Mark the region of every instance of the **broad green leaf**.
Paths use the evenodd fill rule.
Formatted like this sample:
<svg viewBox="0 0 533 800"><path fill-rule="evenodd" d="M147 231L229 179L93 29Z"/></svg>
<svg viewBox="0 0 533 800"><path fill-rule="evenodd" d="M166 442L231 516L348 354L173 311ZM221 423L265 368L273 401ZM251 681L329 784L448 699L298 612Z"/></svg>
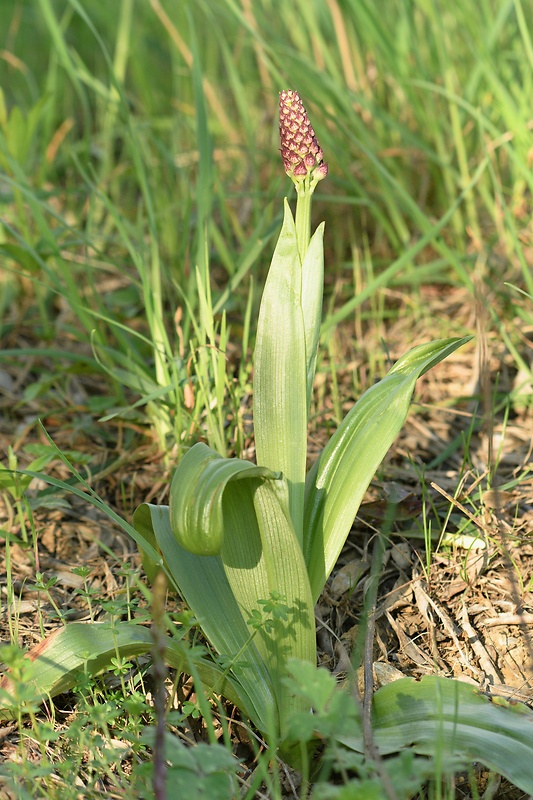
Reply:
<svg viewBox="0 0 533 800"><path fill-rule="evenodd" d="M265 731L279 725L292 701L288 698L282 680L287 658L295 657L315 663L316 657L313 604L302 553L294 532L289 512L287 483L281 479L256 477L255 468L240 472L240 480L229 480L227 472L221 471L218 486L211 473L214 464L229 461L218 456L214 459L204 457L205 482L194 461L194 478L187 487L173 486L173 491L185 492L184 503L197 504L198 492L202 492L201 505L213 509L220 503L216 516L222 527L220 555L203 557L183 549L173 534L169 509L145 504L135 511L134 522L137 531L153 544L153 537L162 554L171 579L190 607L209 641L219 654L230 659L229 667L242 688L242 693L250 698L251 718ZM181 521L196 526L197 515L183 511ZM189 533L185 528L181 534L184 541L188 541ZM202 446L201 454L206 456L207 447Z"/></svg>
<svg viewBox="0 0 533 800"><path fill-rule="evenodd" d="M306 487L304 527L304 554L308 568L313 597L317 599L340 553L366 490L379 465L399 432L406 418L416 381L423 373L469 340L468 338L440 340L414 348L397 362L384 379L366 391L350 411L324 449L307 476Z"/></svg>
<svg viewBox="0 0 533 800"><path fill-rule="evenodd" d="M256 596L263 597L263 592L268 590L271 595L277 592L281 597L281 605L286 606L286 615L273 627L273 639L267 640L267 650L271 657L269 667L276 680L276 688L280 701L280 737L284 737L284 727L289 711L296 707L302 709L301 699L295 700L288 691L284 681L287 659L296 658L316 665L316 639L314 605L303 555L291 522L285 485L279 481L260 484L254 494L254 502L263 551L263 567L261 572L254 570ZM241 602L251 600L249 586L250 576L240 568L231 583L235 591L237 580L242 582ZM265 634L261 629L258 633L262 638Z"/></svg>
<svg viewBox="0 0 533 800"><path fill-rule="evenodd" d="M224 531L222 501L226 486L229 481L247 478L272 478L276 477L269 469L254 466L251 462L233 458L224 458L203 443L196 443L185 455L174 474L170 491L170 514L172 530L179 544L190 552L197 555L210 556L218 554L222 547Z"/></svg>
<svg viewBox="0 0 533 800"><path fill-rule="evenodd" d="M30 682L34 690L36 700L41 701L47 697L54 697L75 687L81 673L96 675L112 666L112 660L118 656L129 658L147 654L151 651L153 644L150 629L133 623L117 621L113 623L72 623L55 631L28 652L28 657L31 662ZM194 663L194 668L207 690L223 694L247 713L248 698L241 694L239 685L233 685L231 678L213 663L204 659L197 659ZM0 719L10 719L17 716L16 693L8 672L0 683ZM186 648L176 640L168 637L166 641L164 657L168 665L176 669L191 671ZM11 694L13 701L8 700Z"/></svg>
<svg viewBox="0 0 533 800"><path fill-rule="evenodd" d="M427 676L418 681L408 678L399 680L382 687L374 694L372 716L374 742L383 756L410 747L417 753L432 756L456 756L464 762L478 761L502 775L526 793L533 794L533 712L522 705L501 704L492 702L468 683L435 676ZM362 734L359 729L353 737L345 736L339 738L342 744L359 752L364 752Z"/></svg>
<svg viewBox="0 0 533 800"><path fill-rule="evenodd" d="M172 531L168 506L158 506L144 503L134 512L134 525L137 531L149 540L154 537L162 553L169 577L180 594L191 608L200 627L217 653L230 661L238 675L237 679L242 685L253 684L253 700L249 696L245 705L247 715L259 726L263 721L263 710L276 708L274 692L270 675L253 638L253 631L248 625L227 578L221 556L199 556L191 553L179 545Z"/></svg>
<svg viewBox="0 0 533 800"><path fill-rule="evenodd" d="M164 564L163 560L160 558L158 562L153 559L148 551L160 554L158 542L154 531L152 517L149 509L152 508L147 504L141 504L135 511L133 517L133 524L140 541L137 542L142 564L150 584L152 584ZM168 513L168 506L165 507Z"/></svg>
<svg viewBox="0 0 533 800"><path fill-rule="evenodd" d="M34 686L36 700L42 701L46 696L53 696L69 690L74 686L84 668L88 674L94 675L110 665L112 659L119 653L125 657L133 657L149 652L151 645L150 631L137 625L120 625L72 623L68 626L56 630L37 645L29 654L32 665L29 682ZM0 718L12 718L15 708L8 703L3 692L13 693L9 673L6 673L0 685L3 691L0 699Z"/></svg>
<svg viewBox="0 0 533 800"><path fill-rule="evenodd" d="M254 372L254 425L257 460L258 464L283 473L289 485L291 519L298 539L302 541L303 504L306 460L307 436L306 347L304 323L302 311L302 270L299 257L294 220L286 200L284 220L264 289L259 316L256 340Z"/></svg>

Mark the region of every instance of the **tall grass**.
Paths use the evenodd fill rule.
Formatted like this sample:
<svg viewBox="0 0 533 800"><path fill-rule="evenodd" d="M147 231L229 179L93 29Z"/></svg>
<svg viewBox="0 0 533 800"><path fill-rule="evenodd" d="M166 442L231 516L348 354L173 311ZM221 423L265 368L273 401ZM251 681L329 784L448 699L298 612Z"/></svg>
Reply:
<svg viewBox="0 0 533 800"><path fill-rule="evenodd" d="M347 317L371 295L394 282L415 291L420 282L434 281L473 287L476 264L483 262L483 277L494 284L505 262L507 279L533 288L522 246L532 184L528 158L531 140L530 103L532 84L531 8L525 3L483 0L473 8L468 2L451 10L439 2L389 0L385 15L371 2L301 0L280 6L266 0L191 2L168 6L158 1L85 4L39 0L34 4L4 3L1 11L5 40L0 75L7 109L1 126L4 179L4 249L5 267L32 274L42 329L51 336L49 291L65 298L102 368L110 372L120 410L124 384L141 396L163 443L171 432L179 441L218 405L218 418L209 424L218 448L224 448L223 367L227 322L219 315L224 309L231 319L243 318L252 274L265 266L264 246L278 221L274 211L286 187L276 152L275 92L283 86L297 87L309 107L332 168L316 214L325 216L331 243L330 266L343 281L343 289L325 329ZM190 356L204 386L216 384L216 402L201 389L189 414L183 393L190 376ZM372 264L370 280L356 299L350 277L355 256ZM141 311L145 324L137 330L130 323ZM172 321L179 307L179 329Z"/></svg>

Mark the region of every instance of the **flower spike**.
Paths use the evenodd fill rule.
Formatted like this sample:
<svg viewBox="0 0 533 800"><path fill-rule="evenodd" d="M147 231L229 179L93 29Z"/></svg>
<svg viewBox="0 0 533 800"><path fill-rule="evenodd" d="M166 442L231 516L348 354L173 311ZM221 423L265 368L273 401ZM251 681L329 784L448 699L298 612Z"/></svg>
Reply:
<svg viewBox="0 0 533 800"><path fill-rule="evenodd" d="M308 189L312 192L319 180L323 179L328 174L328 165L323 160L323 153L310 122L307 113L297 92L292 90L285 90L280 93L280 131L281 153L285 171L299 189L302 182L308 183Z"/></svg>
<svg viewBox="0 0 533 800"><path fill-rule="evenodd" d="M323 161L323 153L298 93L293 90L280 91L280 132L281 154L285 170L295 185L297 192L297 198L295 222L299 255L302 264L310 241L311 209L311 200L316 184L328 174L328 164Z"/></svg>

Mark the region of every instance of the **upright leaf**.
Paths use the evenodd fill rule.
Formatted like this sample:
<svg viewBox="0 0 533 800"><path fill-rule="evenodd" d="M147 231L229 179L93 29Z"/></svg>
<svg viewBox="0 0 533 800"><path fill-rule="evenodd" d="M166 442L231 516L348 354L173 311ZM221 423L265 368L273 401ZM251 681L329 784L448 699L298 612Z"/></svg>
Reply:
<svg viewBox="0 0 533 800"><path fill-rule="evenodd" d="M308 568L313 597L317 599L341 551L365 492L375 472L400 430L406 418L416 381L423 373L470 339L455 338L437 341L414 348L397 362L385 378L365 392L348 414L329 441L307 476L304 525L304 554Z"/></svg>
<svg viewBox="0 0 533 800"><path fill-rule="evenodd" d="M304 322L306 353L307 397L307 411L310 405L315 374L318 345L319 343L322 312L324 274L324 252L323 247L324 223L320 224L312 237L302 263L302 307Z"/></svg>
<svg viewBox="0 0 533 800"><path fill-rule="evenodd" d="M274 254L262 298L256 340L254 375L254 423L257 463L273 470L281 470L289 485L290 510L294 528L300 542L302 538L304 484L305 480L307 423L305 335L301 303L302 278L293 217L286 201L283 225Z"/></svg>

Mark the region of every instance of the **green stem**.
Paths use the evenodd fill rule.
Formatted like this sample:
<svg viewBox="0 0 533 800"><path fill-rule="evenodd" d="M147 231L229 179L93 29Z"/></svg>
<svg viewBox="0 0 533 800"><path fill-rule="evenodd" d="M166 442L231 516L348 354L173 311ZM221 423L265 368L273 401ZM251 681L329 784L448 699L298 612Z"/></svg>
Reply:
<svg viewBox="0 0 533 800"><path fill-rule="evenodd" d="M297 199L295 219L295 223L298 247L301 263L303 261L310 242L311 222L311 203L314 187L311 187L308 178L296 185L297 191Z"/></svg>

